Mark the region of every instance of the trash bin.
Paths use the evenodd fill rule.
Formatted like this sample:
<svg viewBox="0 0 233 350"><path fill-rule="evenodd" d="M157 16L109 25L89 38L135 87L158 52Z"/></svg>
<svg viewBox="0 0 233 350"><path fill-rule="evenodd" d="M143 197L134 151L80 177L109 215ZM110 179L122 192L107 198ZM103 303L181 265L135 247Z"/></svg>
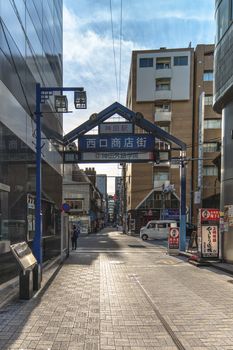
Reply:
<svg viewBox="0 0 233 350"><path fill-rule="evenodd" d="M32 298L33 294L33 268L36 266L37 262L31 250L26 242L21 242L10 246L10 248L17 262L20 267L19 282L19 298L28 300L28 299Z"/></svg>

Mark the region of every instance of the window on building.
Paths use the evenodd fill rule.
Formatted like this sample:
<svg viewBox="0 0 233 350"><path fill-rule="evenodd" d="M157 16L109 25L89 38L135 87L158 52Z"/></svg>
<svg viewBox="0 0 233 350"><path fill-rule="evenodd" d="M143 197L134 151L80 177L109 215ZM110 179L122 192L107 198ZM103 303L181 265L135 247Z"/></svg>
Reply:
<svg viewBox="0 0 233 350"><path fill-rule="evenodd" d="M165 103L167 104L159 104L155 106L155 111L158 112L170 112L171 110L170 106L171 107L169 103Z"/></svg>
<svg viewBox="0 0 233 350"><path fill-rule="evenodd" d="M217 152L218 148L218 143L216 142L213 142L209 143L204 143L203 146L203 152Z"/></svg>
<svg viewBox="0 0 233 350"><path fill-rule="evenodd" d="M218 176L218 168L215 166L204 166L203 169L203 176Z"/></svg>
<svg viewBox="0 0 233 350"><path fill-rule="evenodd" d="M153 67L153 58L140 58L139 63L140 68Z"/></svg>
<svg viewBox="0 0 233 350"><path fill-rule="evenodd" d="M208 106L212 106L213 104L213 96L211 95L205 95L204 102L205 105Z"/></svg>
<svg viewBox="0 0 233 350"><path fill-rule="evenodd" d="M204 71L203 77L203 81L213 81L213 71L211 70L207 70L209 71Z"/></svg>
<svg viewBox="0 0 233 350"><path fill-rule="evenodd" d="M154 175L154 182L159 181L165 181L169 180L169 173L165 171L156 171Z"/></svg>
<svg viewBox="0 0 233 350"><path fill-rule="evenodd" d="M167 143L163 141L156 139L155 146L156 144L156 148L162 151L165 151L170 150L170 144ZM165 131L170 132L166 130L165 130ZM158 125L159 127L161 126L159 125ZM170 130L170 128L168 129Z"/></svg>
<svg viewBox="0 0 233 350"><path fill-rule="evenodd" d="M65 199L65 201L70 207L70 211L83 211L84 200L82 199Z"/></svg>
<svg viewBox="0 0 233 350"><path fill-rule="evenodd" d="M229 0L222 0L217 10L217 31L218 29L217 36L217 41L219 41L222 37L226 31L229 25L229 20L231 16L229 16ZM232 2L232 0L231 0L231 4Z"/></svg>
<svg viewBox="0 0 233 350"><path fill-rule="evenodd" d="M166 90L170 90L170 82L171 82L169 78L162 78L160 79L156 79L156 89L157 91Z"/></svg>
<svg viewBox="0 0 233 350"><path fill-rule="evenodd" d="M169 133L170 131L170 125L160 125L162 126L159 125L160 128L165 131Z"/></svg>
<svg viewBox="0 0 233 350"><path fill-rule="evenodd" d="M178 56L174 57L174 66L184 66L188 65L188 56Z"/></svg>
<svg viewBox="0 0 233 350"><path fill-rule="evenodd" d="M157 58L156 59L156 69L167 69L171 68L171 58L169 57L159 57Z"/></svg>
<svg viewBox="0 0 233 350"><path fill-rule="evenodd" d="M204 120L204 129L221 129L221 119L206 119L208 120Z"/></svg>

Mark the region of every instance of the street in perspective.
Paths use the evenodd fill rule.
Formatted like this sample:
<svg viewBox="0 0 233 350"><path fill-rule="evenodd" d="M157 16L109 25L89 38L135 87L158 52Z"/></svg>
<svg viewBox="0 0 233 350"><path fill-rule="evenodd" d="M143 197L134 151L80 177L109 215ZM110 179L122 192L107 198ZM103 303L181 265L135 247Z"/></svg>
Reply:
<svg viewBox="0 0 233 350"><path fill-rule="evenodd" d="M144 350L151 349L174 350L233 350L233 128L233 0L159 0L135 1L117 0L100 1L82 0L0 0L0 297L0 350Z"/></svg>
<svg viewBox="0 0 233 350"><path fill-rule="evenodd" d="M233 301L232 297L233 285L233 277L210 266L199 268L188 263L187 257L167 255L166 241L143 241L137 237L125 235L111 228L106 228L97 234L78 238L78 250L71 250L70 254L47 287L37 296L29 301L13 300L0 309L0 349L86 349L119 350L132 349L136 350L157 349L173 350L180 349L233 349L233 324L232 317Z"/></svg>

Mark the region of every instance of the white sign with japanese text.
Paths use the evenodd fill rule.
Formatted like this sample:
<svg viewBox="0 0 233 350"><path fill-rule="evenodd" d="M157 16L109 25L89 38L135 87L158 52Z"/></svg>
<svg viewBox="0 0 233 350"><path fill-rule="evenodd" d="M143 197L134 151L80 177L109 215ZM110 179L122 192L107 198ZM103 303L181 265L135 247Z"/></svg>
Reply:
<svg viewBox="0 0 233 350"><path fill-rule="evenodd" d="M202 239L202 256L205 257L218 257L218 226L216 225L202 225L201 229Z"/></svg>
<svg viewBox="0 0 233 350"><path fill-rule="evenodd" d="M99 133L102 134L129 134L133 133L133 124L124 122L122 123L115 122L111 123L103 123L99 125Z"/></svg>

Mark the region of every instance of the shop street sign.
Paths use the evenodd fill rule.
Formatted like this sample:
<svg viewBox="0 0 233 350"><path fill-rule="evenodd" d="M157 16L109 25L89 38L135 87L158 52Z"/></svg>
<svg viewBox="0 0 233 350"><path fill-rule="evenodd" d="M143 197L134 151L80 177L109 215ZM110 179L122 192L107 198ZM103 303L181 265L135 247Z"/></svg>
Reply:
<svg viewBox="0 0 233 350"><path fill-rule="evenodd" d="M63 158L64 164L87 163L105 163L109 162L116 163L120 162L135 163L153 162L155 158L154 152L127 152L88 152L68 151L64 151L63 154Z"/></svg>
<svg viewBox="0 0 233 350"><path fill-rule="evenodd" d="M81 157L79 162L91 162L96 163L101 162L99 163L108 162L140 162L153 161L154 157L154 153L152 152L98 152L94 153L86 152L81 152Z"/></svg>
<svg viewBox="0 0 233 350"><path fill-rule="evenodd" d="M115 151L119 152L128 151L153 151L155 146L155 137L150 134L137 134L131 135L128 134L124 135L90 135L80 136L78 142L78 150L82 152L111 152Z"/></svg>
<svg viewBox="0 0 233 350"><path fill-rule="evenodd" d="M132 134L134 129L132 123L122 122L123 123L117 122L112 122L114 123L106 122L105 123L101 123L99 126L99 134Z"/></svg>

